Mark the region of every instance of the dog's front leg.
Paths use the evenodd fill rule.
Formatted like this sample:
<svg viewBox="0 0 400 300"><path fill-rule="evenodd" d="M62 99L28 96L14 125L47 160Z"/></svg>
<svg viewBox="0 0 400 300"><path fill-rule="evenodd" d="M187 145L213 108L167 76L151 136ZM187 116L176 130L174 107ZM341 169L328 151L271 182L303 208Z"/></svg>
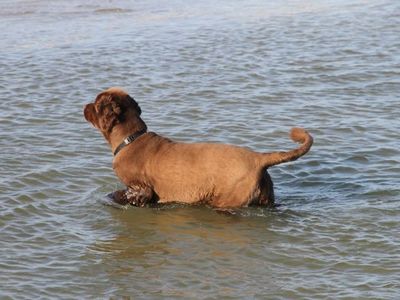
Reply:
<svg viewBox="0 0 400 300"><path fill-rule="evenodd" d="M121 205L125 205L130 203L129 198L127 195L128 188L123 190L118 190L111 193L107 195L110 198L115 202Z"/></svg>
<svg viewBox="0 0 400 300"><path fill-rule="evenodd" d="M144 207L145 205L155 203L153 195L155 195L154 194L152 189L148 187L139 185L135 185L128 187L128 188L125 193L125 194L128 199L130 204L136 206L140 207Z"/></svg>
<svg viewBox="0 0 400 300"><path fill-rule="evenodd" d="M150 204L155 202L153 195L154 195L153 190L147 187L138 185L133 185L124 190L118 190L108 195L115 202L122 205L130 204L134 206L143 207L147 204Z"/></svg>

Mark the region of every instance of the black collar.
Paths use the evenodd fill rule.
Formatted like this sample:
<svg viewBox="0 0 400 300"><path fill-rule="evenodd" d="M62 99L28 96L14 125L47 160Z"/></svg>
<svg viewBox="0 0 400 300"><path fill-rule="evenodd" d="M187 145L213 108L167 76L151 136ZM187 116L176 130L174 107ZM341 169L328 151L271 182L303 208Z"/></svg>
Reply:
<svg viewBox="0 0 400 300"><path fill-rule="evenodd" d="M125 138L122 143L118 145L114 152L114 156L116 156L120 150L121 150L126 146L133 142L134 141L139 137L145 133L146 133L146 129L144 129L140 131Z"/></svg>

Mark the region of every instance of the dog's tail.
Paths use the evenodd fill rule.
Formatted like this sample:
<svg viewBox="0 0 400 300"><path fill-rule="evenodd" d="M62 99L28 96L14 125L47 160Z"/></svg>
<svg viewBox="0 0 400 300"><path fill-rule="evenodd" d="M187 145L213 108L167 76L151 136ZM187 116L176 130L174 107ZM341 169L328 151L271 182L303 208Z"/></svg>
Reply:
<svg viewBox="0 0 400 300"><path fill-rule="evenodd" d="M292 128L290 135L291 138L294 142L301 143L301 146L293 150L285 152L279 152L265 153L261 154L261 158L260 160L261 164L265 167L269 167L275 165L295 160L307 153L310 149L313 143L313 139L311 135L305 130L301 128Z"/></svg>

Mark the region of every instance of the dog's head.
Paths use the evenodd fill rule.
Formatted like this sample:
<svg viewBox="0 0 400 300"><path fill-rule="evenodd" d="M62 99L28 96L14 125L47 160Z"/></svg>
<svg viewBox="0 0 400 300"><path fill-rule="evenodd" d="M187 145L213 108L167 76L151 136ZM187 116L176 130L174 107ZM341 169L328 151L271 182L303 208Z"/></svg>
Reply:
<svg viewBox="0 0 400 300"><path fill-rule="evenodd" d="M114 127L125 122L126 120L136 118L138 119L141 113L141 110L137 102L124 91L119 88L110 88L97 95L94 103L90 103L85 106L84 111L85 119L102 132L107 140Z"/></svg>

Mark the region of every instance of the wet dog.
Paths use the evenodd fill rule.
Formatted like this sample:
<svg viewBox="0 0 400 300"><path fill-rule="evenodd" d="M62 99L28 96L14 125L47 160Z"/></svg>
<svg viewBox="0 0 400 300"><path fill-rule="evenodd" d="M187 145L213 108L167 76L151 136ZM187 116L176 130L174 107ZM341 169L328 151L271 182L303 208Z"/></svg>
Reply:
<svg viewBox="0 0 400 300"><path fill-rule="evenodd" d="M273 183L266 169L278 164L295 160L308 152L314 140L308 132L300 128L292 128L291 133L292 140L301 144L298 148L285 152L258 153L241 147L231 145L212 143L180 143L161 136L153 132L148 132L147 127L141 116L141 109L136 101L120 88L111 88L97 95L94 103L87 104L84 109L84 118L100 131L110 145L114 155L113 168L120 180L126 185L127 189L112 193L112 197L116 203L142 206L152 203L160 203L177 202L191 204L198 204L203 203L216 208L233 208L254 205L266 206L270 207L274 206L274 196Z"/></svg>

